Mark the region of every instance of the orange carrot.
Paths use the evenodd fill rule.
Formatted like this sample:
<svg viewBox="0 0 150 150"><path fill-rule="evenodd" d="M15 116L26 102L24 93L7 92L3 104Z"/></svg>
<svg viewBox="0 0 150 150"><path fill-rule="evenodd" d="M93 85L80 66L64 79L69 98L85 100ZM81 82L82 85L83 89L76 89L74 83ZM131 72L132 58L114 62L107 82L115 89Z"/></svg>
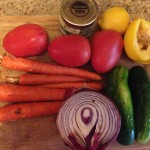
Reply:
<svg viewBox="0 0 150 150"><path fill-rule="evenodd" d="M70 96L72 95L73 90L61 89L51 89L42 87L30 86L15 85L11 84L0 84L0 101L7 102L20 102L37 101L49 101L64 100Z"/></svg>
<svg viewBox="0 0 150 150"><path fill-rule="evenodd" d="M73 88L80 89L85 88L99 91L99 90L103 89L104 86L105 85L99 82L65 82L67 83L62 83L50 84L40 85L40 87L55 88Z"/></svg>
<svg viewBox="0 0 150 150"><path fill-rule="evenodd" d="M96 80L100 80L101 78L101 76L97 74L83 69L68 67L59 65L51 64L40 62L26 58L19 58L8 56L3 56L5 57L1 58L1 64L2 66L7 68L16 70L21 71L36 73L47 74L54 74L71 75L76 76L89 79Z"/></svg>
<svg viewBox="0 0 150 150"><path fill-rule="evenodd" d="M5 122L18 120L22 119L27 118L39 117L47 115L52 115L57 114L60 108L63 104L62 100L61 102L34 102L18 104L10 104L5 106L1 108L0 109L0 122Z"/></svg>
<svg viewBox="0 0 150 150"><path fill-rule="evenodd" d="M68 82L84 81L89 81L89 79L87 79L79 77L72 76L60 75L52 75L36 74L23 74L18 77L7 77L5 78L6 82L10 83L14 83L22 85L35 85L46 84L53 83Z"/></svg>

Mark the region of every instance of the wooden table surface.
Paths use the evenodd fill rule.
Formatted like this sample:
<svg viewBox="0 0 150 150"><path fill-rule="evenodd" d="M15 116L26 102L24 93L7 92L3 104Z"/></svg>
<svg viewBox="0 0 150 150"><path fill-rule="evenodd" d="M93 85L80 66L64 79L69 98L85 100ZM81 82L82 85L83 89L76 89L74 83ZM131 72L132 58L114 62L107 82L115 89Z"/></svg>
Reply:
<svg viewBox="0 0 150 150"><path fill-rule="evenodd" d="M58 133L55 122L56 116L49 116L45 117L31 119L27 119L19 121L0 124L0 150L69 150L69 148L65 146L63 142ZM5 35L7 32L15 27L24 23L35 23L39 24L45 28L49 35L50 39L51 40L60 35L61 35L58 24L58 17L56 16L0 16L0 42L1 40L0 47L0 54L4 54L6 53L3 49L2 44L2 40ZM106 150L150 150L150 143L142 145L135 142L133 145L129 146L122 146L116 142L111 144L110 145ZM4 68L0 67L0 82L1 82L5 81L3 79L6 75L17 76L22 73L21 72L11 71ZM137 65L130 60L129 60L124 54L119 62L119 63L124 65L130 68L130 67ZM46 52L45 54L41 56L36 57L32 58L35 59L46 62L52 62ZM148 65L144 67L150 72L150 68ZM6 104L4 103L0 103L1 106Z"/></svg>

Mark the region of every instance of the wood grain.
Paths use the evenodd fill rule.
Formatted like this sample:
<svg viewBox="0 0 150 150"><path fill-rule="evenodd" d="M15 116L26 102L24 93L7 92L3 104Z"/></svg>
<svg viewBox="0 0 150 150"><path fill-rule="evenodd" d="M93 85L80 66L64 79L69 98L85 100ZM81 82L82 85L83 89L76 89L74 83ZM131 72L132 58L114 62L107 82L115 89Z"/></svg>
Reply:
<svg viewBox="0 0 150 150"><path fill-rule="evenodd" d="M47 117L38 118L32 119L27 119L15 122L6 123L0 124L0 150L69 150L69 148L65 146L63 142L58 133L55 122L56 116L49 116ZM57 36L61 35L59 28L58 20L58 16L1 16L0 19L0 54L6 54L2 46L2 41L7 32L9 31L15 27L24 23L35 23L39 24L45 28L49 35L50 39L50 41L57 37ZM135 142L133 145L129 146L124 146L120 145L116 142L108 146L107 150L121 150L119 149L126 150L150 150L150 143L142 145ZM7 76L17 76L23 72L21 72L13 71L5 69L0 66L0 82L4 82L4 77ZM131 67L135 65L136 65L133 61L129 60L125 54L123 54L119 64L122 64L130 68ZM51 62L51 61L47 53L45 53L44 55L32 58L35 59L46 62ZM150 68L148 65L144 67L150 72ZM5 103L1 103L0 106L5 105Z"/></svg>

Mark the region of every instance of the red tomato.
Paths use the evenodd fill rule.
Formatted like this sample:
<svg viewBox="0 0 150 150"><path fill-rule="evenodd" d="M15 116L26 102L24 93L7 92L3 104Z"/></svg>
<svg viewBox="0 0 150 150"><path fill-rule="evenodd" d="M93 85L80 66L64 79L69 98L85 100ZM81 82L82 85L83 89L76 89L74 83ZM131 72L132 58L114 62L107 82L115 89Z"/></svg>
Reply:
<svg viewBox="0 0 150 150"><path fill-rule="evenodd" d="M47 50L48 42L48 35L46 31L39 25L35 24L23 24L25 25L21 25L15 28L6 34L6 35L3 40L3 46L6 51L11 54L15 56L21 57L25 57L39 55L43 53Z"/></svg>
<svg viewBox="0 0 150 150"><path fill-rule="evenodd" d="M91 62L94 69L99 73L105 73L111 70L118 62L122 53L123 47L123 40L121 36L118 32L111 30L106 30L104 31L100 31L96 33L93 37L91 44L92 50L92 58Z"/></svg>
<svg viewBox="0 0 150 150"><path fill-rule="evenodd" d="M49 54L52 59L58 63L63 65L75 67L84 65L85 64L90 60L91 56L91 49L89 41L84 37L79 35L64 35L57 38L50 43L48 47Z"/></svg>

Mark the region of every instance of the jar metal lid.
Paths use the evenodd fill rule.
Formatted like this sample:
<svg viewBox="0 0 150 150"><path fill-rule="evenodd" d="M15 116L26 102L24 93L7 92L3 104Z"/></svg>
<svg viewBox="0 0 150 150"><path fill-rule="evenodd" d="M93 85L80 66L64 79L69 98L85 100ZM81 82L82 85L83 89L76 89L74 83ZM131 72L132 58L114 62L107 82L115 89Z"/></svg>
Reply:
<svg viewBox="0 0 150 150"><path fill-rule="evenodd" d="M60 10L60 14L65 21L73 25L80 26L84 26L88 25L92 23L96 20L99 13L99 9L98 4L94 1L96 0L63 0L63 2L61 4Z"/></svg>

